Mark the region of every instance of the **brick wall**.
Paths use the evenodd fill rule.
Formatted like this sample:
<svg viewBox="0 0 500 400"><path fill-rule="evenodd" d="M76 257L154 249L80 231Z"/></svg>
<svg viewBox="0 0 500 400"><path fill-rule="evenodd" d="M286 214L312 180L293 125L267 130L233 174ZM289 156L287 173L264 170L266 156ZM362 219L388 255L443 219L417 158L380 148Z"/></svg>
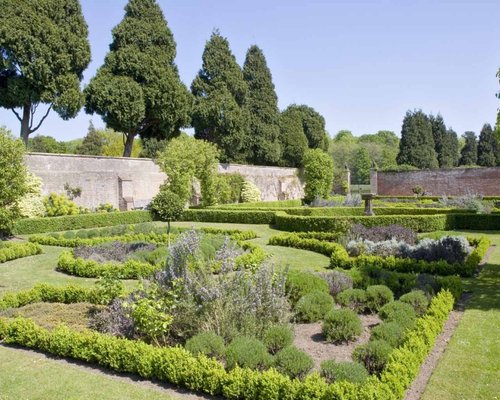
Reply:
<svg viewBox="0 0 500 400"><path fill-rule="evenodd" d="M442 195L461 195L469 193L476 193L487 196L500 195L500 167L494 167L490 168L464 168L433 170L398 172L380 172L372 171L371 180L372 191L380 195L413 195L412 188L417 186L421 186L427 195L441 196Z"/></svg>

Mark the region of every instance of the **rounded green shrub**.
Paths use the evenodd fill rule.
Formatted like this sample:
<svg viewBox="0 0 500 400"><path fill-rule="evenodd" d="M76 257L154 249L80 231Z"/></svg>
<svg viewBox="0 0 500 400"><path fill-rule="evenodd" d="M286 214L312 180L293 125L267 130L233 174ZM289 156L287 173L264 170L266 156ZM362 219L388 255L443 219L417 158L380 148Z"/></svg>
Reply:
<svg viewBox="0 0 500 400"><path fill-rule="evenodd" d="M358 313L364 312L366 308L366 294L365 290L361 289L347 289L338 294L337 299L337 303L344 307L347 307Z"/></svg>
<svg viewBox="0 0 500 400"><path fill-rule="evenodd" d="M219 359L223 358L225 354L225 348L224 339L220 336L212 332L203 332L194 336L188 340L184 347L194 355L203 354L209 357L213 357Z"/></svg>
<svg viewBox="0 0 500 400"><path fill-rule="evenodd" d="M369 376L368 372L364 366L358 362L337 362L334 360L328 360L321 363L321 375L330 383L337 381L347 381L358 384L363 384Z"/></svg>
<svg viewBox="0 0 500 400"><path fill-rule="evenodd" d="M429 302L427 297L423 291L419 290L415 290L405 294L399 298L399 301L406 303L412 306L418 316L423 315L427 309Z"/></svg>
<svg viewBox="0 0 500 400"><path fill-rule="evenodd" d="M360 346L356 347L353 353L353 359L363 364L370 374L380 374L388 361L392 348L388 343L383 340L374 340Z"/></svg>
<svg viewBox="0 0 500 400"><path fill-rule="evenodd" d="M279 351L292 344L293 343L294 335L293 331L291 327L287 325L274 325L267 328L264 332L263 337L263 341L266 346L268 350L271 354L275 354Z"/></svg>
<svg viewBox="0 0 500 400"><path fill-rule="evenodd" d="M311 370L314 365L312 358L305 352L293 346L288 346L276 354L274 362L275 369L291 378L302 378Z"/></svg>
<svg viewBox="0 0 500 400"><path fill-rule="evenodd" d="M414 325L416 318L416 314L412 306L406 303L399 301L394 301L387 304L380 309L379 313L379 317L383 320L387 322L395 322L401 325L407 329L411 329Z"/></svg>
<svg viewBox="0 0 500 400"><path fill-rule="evenodd" d="M324 335L327 341L335 343L343 342L347 342L359 336L362 332L362 324L358 315L353 311L349 309L339 309L330 311L325 317L322 329Z"/></svg>
<svg viewBox="0 0 500 400"><path fill-rule="evenodd" d="M303 296L312 292L318 291L324 293L329 294L329 287L326 281L314 273L295 271L296 270L288 272L286 286L287 295L293 305Z"/></svg>
<svg viewBox="0 0 500 400"><path fill-rule="evenodd" d="M366 304L368 308L371 312L378 312L382 306L394 300L394 295L390 288L384 285L375 285L369 286L366 290Z"/></svg>
<svg viewBox="0 0 500 400"><path fill-rule="evenodd" d="M373 328L372 330L370 340L383 340L393 347L397 347L403 342L405 335L405 328L401 325L396 322L385 322Z"/></svg>
<svg viewBox="0 0 500 400"><path fill-rule="evenodd" d="M152 211L164 221L175 221L181 217L186 203L185 199L181 197L176 193L171 190L164 188L162 188L159 192L154 198L151 203L151 207Z"/></svg>
<svg viewBox="0 0 500 400"><path fill-rule="evenodd" d="M228 369L232 369L237 366L244 368L257 369L262 370L268 368L272 363L272 357L267 351L266 347L262 342L257 339L249 337L242 336L234 339L226 348L226 364Z"/></svg>
<svg viewBox="0 0 500 400"><path fill-rule="evenodd" d="M334 303L333 298L328 294L321 292L314 292L307 294L300 299L295 306L296 317L298 321L307 322L315 322L322 319L333 307Z"/></svg>

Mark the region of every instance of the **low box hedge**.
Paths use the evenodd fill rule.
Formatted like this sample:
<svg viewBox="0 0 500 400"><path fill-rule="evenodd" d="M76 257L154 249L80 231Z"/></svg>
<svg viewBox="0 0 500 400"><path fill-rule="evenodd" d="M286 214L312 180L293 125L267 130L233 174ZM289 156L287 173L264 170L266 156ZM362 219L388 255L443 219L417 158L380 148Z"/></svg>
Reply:
<svg viewBox="0 0 500 400"><path fill-rule="evenodd" d="M251 224L269 224L273 223L275 215L275 211L245 210L229 210L207 209L189 209L184 211L181 220L186 221L207 222L228 223Z"/></svg>
<svg viewBox="0 0 500 400"><path fill-rule="evenodd" d="M43 252L42 248L38 244L32 243L20 243L12 242L3 244L0 248L0 263L2 263L16 259L39 254Z"/></svg>
<svg viewBox="0 0 500 400"><path fill-rule="evenodd" d="M380 377L372 376L362 386L344 381L329 384L315 372L303 380L291 379L272 368L263 372L237 367L228 372L219 361L200 355L196 357L181 347L156 347L140 341L132 341L90 331L80 332L61 326L52 331L39 327L31 320L19 318L9 323L0 317L0 339L6 344L12 344L35 349L57 356L71 358L98 365L116 371L135 374L147 379L154 379L212 395L220 395L228 399L260 399L264 400L293 399L303 400L326 399L362 400L375 399L403 399L406 390L417 375L421 364L426 358L443 327L453 306L453 298L449 292L443 291L433 298L425 316L417 320L416 328L409 332L403 345L395 350Z"/></svg>

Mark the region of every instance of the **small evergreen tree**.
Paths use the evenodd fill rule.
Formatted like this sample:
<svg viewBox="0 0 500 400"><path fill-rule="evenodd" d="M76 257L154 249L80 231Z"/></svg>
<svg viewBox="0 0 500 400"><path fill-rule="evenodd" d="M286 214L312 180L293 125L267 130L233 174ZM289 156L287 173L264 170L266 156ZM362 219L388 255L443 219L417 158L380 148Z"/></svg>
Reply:
<svg viewBox="0 0 500 400"><path fill-rule="evenodd" d="M308 149L304 155L304 170L305 186L304 191L305 193L304 202L309 204L317 198L325 198L330 195L333 183L333 162L331 158L327 153L320 149Z"/></svg>
<svg viewBox="0 0 500 400"><path fill-rule="evenodd" d="M397 159L399 165L403 164L410 165L420 168L437 168L439 164L437 159L432 132L432 125L427 116L420 110L416 110L412 112L408 111L403 121L401 137Z"/></svg>
<svg viewBox="0 0 500 400"><path fill-rule="evenodd" d="M464 133L463 137L465 141L464 147L462 148L459 163L460 166L465 165L476 165L478 156L478 147L477 138L475 133L471 131L468 131Z"/></svg>
<svg viewBox="0 0 500 400"><path fill-rule="evenodd" d="M450 168L454 167L458 165L459 153L459 143L458 138L456 132L451 129L447 129L442 138L442 145L441 152L438 156L440 163L440 168Z"/></svg>
<svg viewBox="0 0 500 400"><path fill-rule="evenodd" d="M353 181L359 184L370 184L370 171L372 164L368 150L364 147L360 147L355 154L354 166L353 177Z"/></svg>
<svg viewBox="0 0 500 400"><path fill-rule="evenodd" d="M88 131L81 144L77 147L76 152L77 154L86 155L102 155L102 150L105 143L105 140L102 134L97 130L95 128L92 121L90 121Z"/></svg>
<svg viewBox="0 0 500 400"><path fill-rule="evenodd" d="M434 142L434 148L436 152L438 160L439 167L444 168L450 167L449 154L446 153L447 134L446 126L442 117L440 113L436 116L430 115L429 120L431 124L432 130L432 134Z"/></svg>
<svg viewBox="0 0 500 400"><path fill-rule="evenodd" d="M203 62L202 67L190 87L195 99L192 115L192 124L195 130L195 138L203 139L218 145L222 151L221 162L245 162L249 152L247 136L247 121L246 114L243 109L247 87L242 71L230 49L228 40L220 35L219 31L213 31L211 38L207 41L202 58Z"/></svg>
<svg viewBox="0 0 500 400"><path fill-rule="evenodd" d="M129 0L125 10L125 18L112 30L113 41L104 62L86 88L86 112L100 114L108 127L123 134L125 143L123 156L129 157L132 152L134 139L137 135L162 139L171 138L180 135L180 128L188 125L191 105L191 98L189 92L180 79L174 60L176 53L176 44L161 10L155 0Z"/></svg>
<svg viewBox="0 0 500 400"><path fill-rule="evenodd" d="M490 124L484 124L482 129L480 133L478 147L478 165L486 167L491 167L496 165L497 159L499 156L499 145L492 128Z"/></svg>
<svg viewBox="0 0 500 400"><path fill-rule="evenodd" d="M243 76L248 86L245 104L245 109L247 114L249 134L248 140L251 147L249 153L247 161L253 164L260 165L275 165L280 161L282 150L280 144L279 117L278 100L272 80L272 76L263 53L261 49L255 45L250 47L247 53L243 68Z"/></svg>
<svg viewBox="0 0 500 400"><path fill-rule="evenodd" d="M327 151L329 142L328 135L325 128L325 118L315 110L309 106L292 104L285 111L297 113L301 117L304 133L308 141L308 147L313 149L318 148Z"/></svg>
<svg viewBox="0 0 500 400"><path fill-rule="evenodd" d="M304 133L301 116L292 110L286 109L280 116L280 140L282 148L282 158L280 164L281 166L294 167L301 167L303 163L304 152L308 149L308 141Z"/></svg>

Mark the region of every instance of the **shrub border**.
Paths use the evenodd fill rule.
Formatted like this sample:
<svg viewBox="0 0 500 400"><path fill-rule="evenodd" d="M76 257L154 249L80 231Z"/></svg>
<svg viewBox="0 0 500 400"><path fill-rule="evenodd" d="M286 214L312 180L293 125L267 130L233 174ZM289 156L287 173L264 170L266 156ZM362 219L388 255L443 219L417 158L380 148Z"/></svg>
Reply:
<svg viewBox="0 0 500 400"><path fill-rule="evenodd" d="M10 243L5 243L0 249L0 263L2 263L13 260L30 256L37 255L43 253L42 247L37 244L33 243L18 243L12 242Z"/></svg>

